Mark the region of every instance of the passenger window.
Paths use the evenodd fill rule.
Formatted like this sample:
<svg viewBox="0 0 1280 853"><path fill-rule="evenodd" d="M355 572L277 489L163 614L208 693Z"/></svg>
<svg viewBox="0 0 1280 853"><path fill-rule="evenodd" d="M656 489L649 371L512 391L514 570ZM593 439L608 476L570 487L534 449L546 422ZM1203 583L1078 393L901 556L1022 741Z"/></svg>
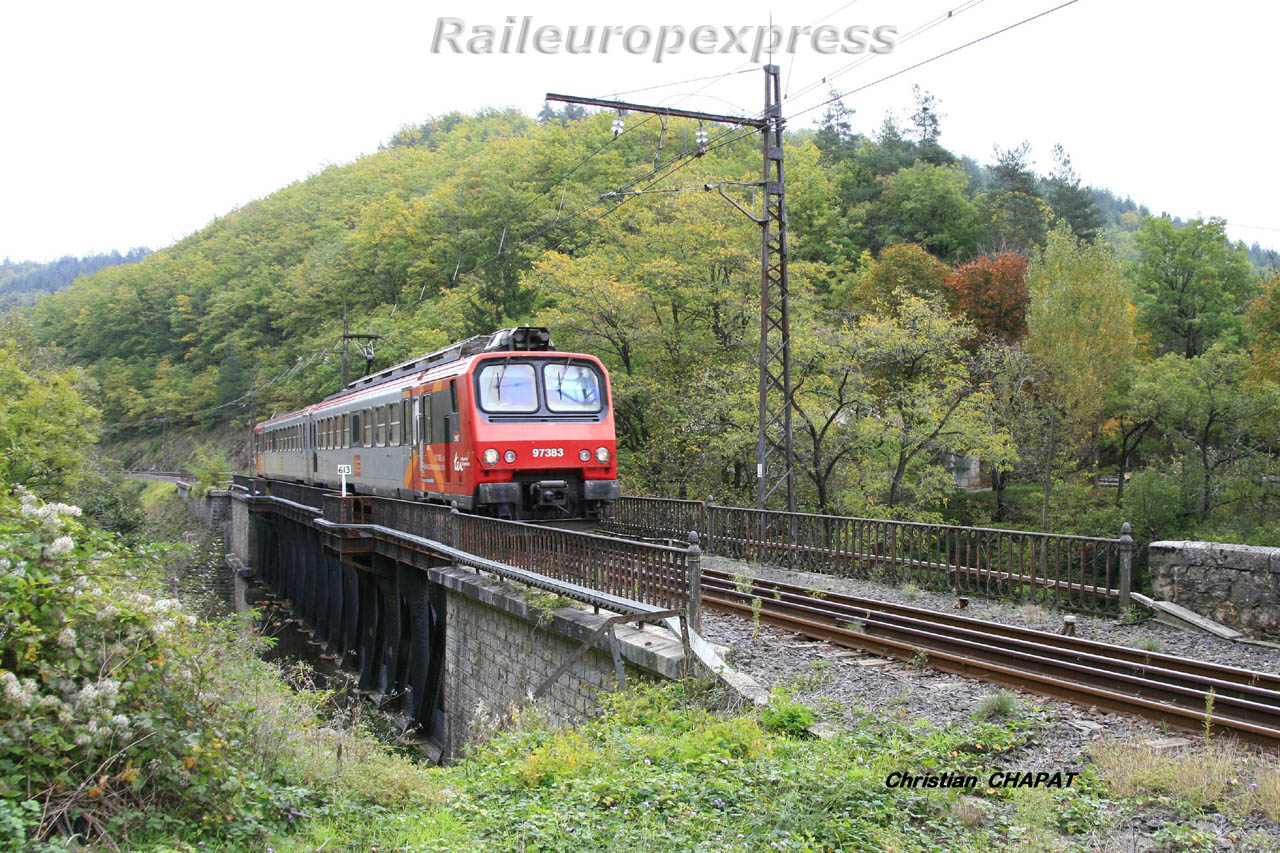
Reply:
<svg viewBox="0 0 1280 853"><path fill-rule="evenodd" d="M362 434L361 416L359 412L355 412L351 414L350 447L361 447L361 432Z"/></svg>
<svg viewBox="0 0 1280 853"><path fill-rule="evenodd" d="M548 409L554 412L598 412L601 408L601 394L599 378L595 370L589 366L583 365L549 363L542 369Z"/></svg>
<svg viewBox="0 0 1280 853"><path fill-rule="evenodd" d="M363 427L364 435L363 440L364 446L369 447L374 446L375 427L374 426L374 413L373 409L365 409L363 412Z"/></svg>
<svg viewBox="0 0 1280 853"><path fill-rule="evenodd" d="M400 418L403 407L399 402L388 405L388 446L399 446L401 442L400 428L401 424Z"/></svg>
<svg viewBox="0 0 1280 853"><path fill-rule="evenodd" d="M480 403L482 410L493 413L532 413L538 410L537 392L533 365L525 363L512 364L494 363L485 366L479 373ZM455 407L451 410L456 411L456 388L451 384L451 401Z"/></svg>

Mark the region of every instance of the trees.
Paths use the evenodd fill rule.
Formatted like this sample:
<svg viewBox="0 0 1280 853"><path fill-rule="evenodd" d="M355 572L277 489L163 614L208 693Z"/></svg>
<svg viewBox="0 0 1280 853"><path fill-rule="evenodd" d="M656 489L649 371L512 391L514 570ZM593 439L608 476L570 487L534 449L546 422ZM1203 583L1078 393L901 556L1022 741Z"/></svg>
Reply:
<svg viewBox="0 0 1280 853"><path fill-rule="evenodd" d="M951 454L981 453L986 458L1002 459L1009 451L1006 433L992 429L982 377L960 343L974 332L967 323L949 316L939 303L904 294L897 312L864 317L856 326L846 364L854 373L860 392L866 395L857 424L860 442L857 450L859 477L870 484L869 500L891 514L919 515L935 507L952 488L947 461Z"/></svg>
<svg viewBox="0 0 1280 853"><path fill-rule="evenodd" d="M22 485L46 496L65 495L96 438L97 411L84 402L82 395L91 385L80 368L62 366L54 354L37 346L27 330L11 318L4 321L0 344L0 396L5 401L0 413L0 483Z"/></svg>
<svg viewBox="0 0 1280 853"><path fill-rule="evenodd" d="M978 213L966 196L969 185L969 177L962 166L938 166L917 160L914 165L883 179L884 190L870 213L880 244L915 243L948 263L966 259L974 253L978 237Z"/></svg>
<svg viewBox="0 0 1280 853"><path fill-rule="evenodd" d="M1034 255L1026 278L1030 296L1027 347L1046 377L1036 387L1036 395L1046 412L1046 434L1040 461L1044 475L1042 525L1047 526L1049 490L1053 468L1060 453L1076 448L1086 437L1095 435L1110 395L1132 363L1135 347L1130 299L1131 286L1108 246L1084 243L1073 235L1067 225L1061 224L1050 233L1044 250Z"/></svg>
<svg viewBox="0 0 1280 853"><path fill-rule="evenodd" d="M1133 398L1138 411L1155 422L1182 451L1184 458L1183 471L1198 471L1200 482L1191 511L1198 522L1206 522L1212 511L1227 502L1222 486L1223 476L1278 436L1274 413L1280 406L1280 387L1273 382L1251 380L1249 357L1219 342L1198 356L1187 358L1178 353L1169 353L1141 368L1133 386Z"/></svg>
<svg viewBox="0 0 1280 853"><path fill-rule="evenodd" d="M876 260L865 255L863 268L846 292L845 307L858 311L883 314L893 310L906 295L927 299L941 298L949 271L947 266L918 245L903 244L887 247Z"/></svg>
<svg viewBox="0 0 1280 853"><path fill-rule="evenodd" d="M1231 246L1225 233L1225 223L1222 219L1192 220L1185 228L1178 228L1166 218L1147 217L1135 237L1140 257L1132 272L1138 288L1140 317L1159 353L1178 352L1188 359L1203 354L1215 340L1237 337L1241 327L1240 312L1252 291L1251 273L1246 251Z"/></svg>
<svg viewBox="0 0 1280 853"><path fill-rule="evenodd" d="M1103 226L1102 216L1089 189L1080 185L1080 180L1072 167L1070 158L1061 145L1057 143L1052 150L1055 167L1048 180L1046 198L1056 215L1066 221L1075 235L1082 240L1091 242L1096 239Z"/></svg>
<svg viewBox="0 0 1280 853"><path fill-rule="evenodd" d="M1260 294L1250 302L1246 312L1246 323L1251 338L1250 349L1258 378L1280 381L1280 273L1275 273L1263 283Z"/></svg>
<svg viewBox="0 0 1280 853"><path fill-rule="evenodd" d="M1021 339L1026 334L1026 313L1029 296L1026 283L1027 260L1024 256L1013 253L1002 253L995 256L986 255L956 268L945 283L947 301L953 312L961 314L976 326L979 331L1009 344Z"/></svg>
<svg viewBox="0 0 1280 853"><path fill-rule="evenodd" d="M1035 248L1044 247L1052 212L1041 196L1039 181L1030 165L1030 144L1024 141L1020 146L1004 150L996 148L996 163L989 167L989 191L981 200L980 205L984 228L983 247L992 252L1012 251L1027 255Z"/></svg>

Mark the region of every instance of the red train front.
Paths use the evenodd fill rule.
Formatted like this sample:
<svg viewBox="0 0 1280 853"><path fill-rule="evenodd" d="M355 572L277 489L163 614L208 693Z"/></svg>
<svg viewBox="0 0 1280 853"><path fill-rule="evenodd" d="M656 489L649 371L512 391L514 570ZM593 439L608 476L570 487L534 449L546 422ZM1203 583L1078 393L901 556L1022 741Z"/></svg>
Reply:
<svg viewBox="0 0 1280 853"><path fill-rule="evenodd" d="M360 493L457 503L460 508L505 518L552 520L598 518L618 496L616 441L607 370L593 355L555 352L546 329L523 327L477 337L352 382L342 391L313 406L271 419L255 427L256 469L261 476L337 487L339 466L349 466L348 487Z"/></svg>

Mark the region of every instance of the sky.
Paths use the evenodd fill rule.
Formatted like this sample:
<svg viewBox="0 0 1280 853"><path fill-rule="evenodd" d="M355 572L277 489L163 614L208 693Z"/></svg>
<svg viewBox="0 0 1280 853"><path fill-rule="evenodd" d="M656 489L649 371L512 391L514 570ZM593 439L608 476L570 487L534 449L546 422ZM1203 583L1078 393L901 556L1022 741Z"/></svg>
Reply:
<svg viewBox="0 0 1280 853"><path fill-rule="evenodd" d="M1029 141L1037 171L1049 172L1053 144L1063 144L1083 182L1130 196L1160 214L1225 217L1233 238L1280 249L1280 183L1272 155L1280 119L1271 97L1277 76L1272 41L1280 28L1280 4L1225 0L1207 4L1167 0L1084 0L882 83L878 79L1055 6L1064 0L793 0L789 3L656 1L625 4L570 2L271 2L47 2L0 5L0 258L44 260L140 246L161 249L233 209L325 168L375 152L397 129L450 111L513 106L534 116L548 91L627 99L719 113L759 112L763 73L748 54L696 54L685 45L655 63L652 50L632 54L615 43L591 54L497 53L431 52L440 18L460 19L465 39L483 24L502 30L508 16L531 18L531 27L607 26L660 28L731 27L884 26L897 29L891 52L875 55L822 54L803 36L773 57L782 70L788 128L812 127L831 88L847 93L855 129L872 133L889 110L906 122L916 83L941 100L943 146L988 163L994 149Z"/></svg>

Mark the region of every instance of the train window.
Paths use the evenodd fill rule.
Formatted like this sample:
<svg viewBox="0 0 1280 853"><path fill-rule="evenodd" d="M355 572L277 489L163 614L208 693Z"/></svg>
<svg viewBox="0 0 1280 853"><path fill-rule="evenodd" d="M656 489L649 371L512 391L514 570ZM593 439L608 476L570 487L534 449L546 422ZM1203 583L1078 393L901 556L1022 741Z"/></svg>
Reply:
<svg viewBox="0 0 1280 853"><path fill-rule="evenodd" d="M320 423L321 434L320 437L320 443L321 449L330 450L331 442L331 418L324 418Z"/></svg>
<svg viewBox="0 0 1280 853"><path fill-rule="evenodd" d="M532 413L538 410L537 392L533 365L525 363L510 364L504 363L493 363L483 367L479 374L480 404L485 411L508 413ZM451 381L451 401L456 408L456 388Z"/></svg>
<svg viewBox="0 0 1280 853"><path fill-rule="evenodd" d="M350 446L350 426L348 414L343 414L340 418L340 424L339 447L346 448Z"/></svg>
<svg viewBox="0 0 1280 853"><path fill-rule="evenodd" d="M386 406L377 406L374 411L375 424L374 441L375 446L385 446L386 442L387 427L386 418Z"/></svg>
<svg viewBox="0 0 1280 853"><path fill-rule="evenodd" d="M431 394L425 393L419 397L419 430L418 439L420 443L431 443Z"/></svg>
<svg viewBox="0 0 1280 853"><path fill-rule="evenodd" d="M350 429L349 434L351 447L361 447L361 436L362 432L360 420L361 416L359 412L353 412L350 416Z"/></svg>
<svg viewBox="0 0 1280 853"><path fill-rule="evenodd" d="M412 444L412 401L408 398L402 399L401 412L401 445L407 445Z"/></svg>
<svg viewBox="0 0 1280 853"><path fill-rule="evenodd" d="M363 438L364 446L370 447L374 446L374 437L375 433L374 420L374 412L372 408L363 410L362 424L364 433Z"/></svg>
<svg viewBox="0 0 1280 853"><path fill-rule="evenodd" d="M456 380L450 380L449 391L450 389L450 398L451 402L450 411L454 413L458 413L458 406L457 387Z"/></svg>
<svg viewBox="0 0 1280 853"><path fill-rule="evenodd" d="M575 364L549 363L543 366L543 377L548 409L553 412L598 412L601 407L601 394L599 378L595 370L587 365Z"/></svg>
<svg viewBox="0 0 1280 853"><path fill-rule="evenodd" d="M401 415L403 408L401 404L397 403L388 404L388 419L387 440L388 446L398 446L401 442Z"/></svg>

